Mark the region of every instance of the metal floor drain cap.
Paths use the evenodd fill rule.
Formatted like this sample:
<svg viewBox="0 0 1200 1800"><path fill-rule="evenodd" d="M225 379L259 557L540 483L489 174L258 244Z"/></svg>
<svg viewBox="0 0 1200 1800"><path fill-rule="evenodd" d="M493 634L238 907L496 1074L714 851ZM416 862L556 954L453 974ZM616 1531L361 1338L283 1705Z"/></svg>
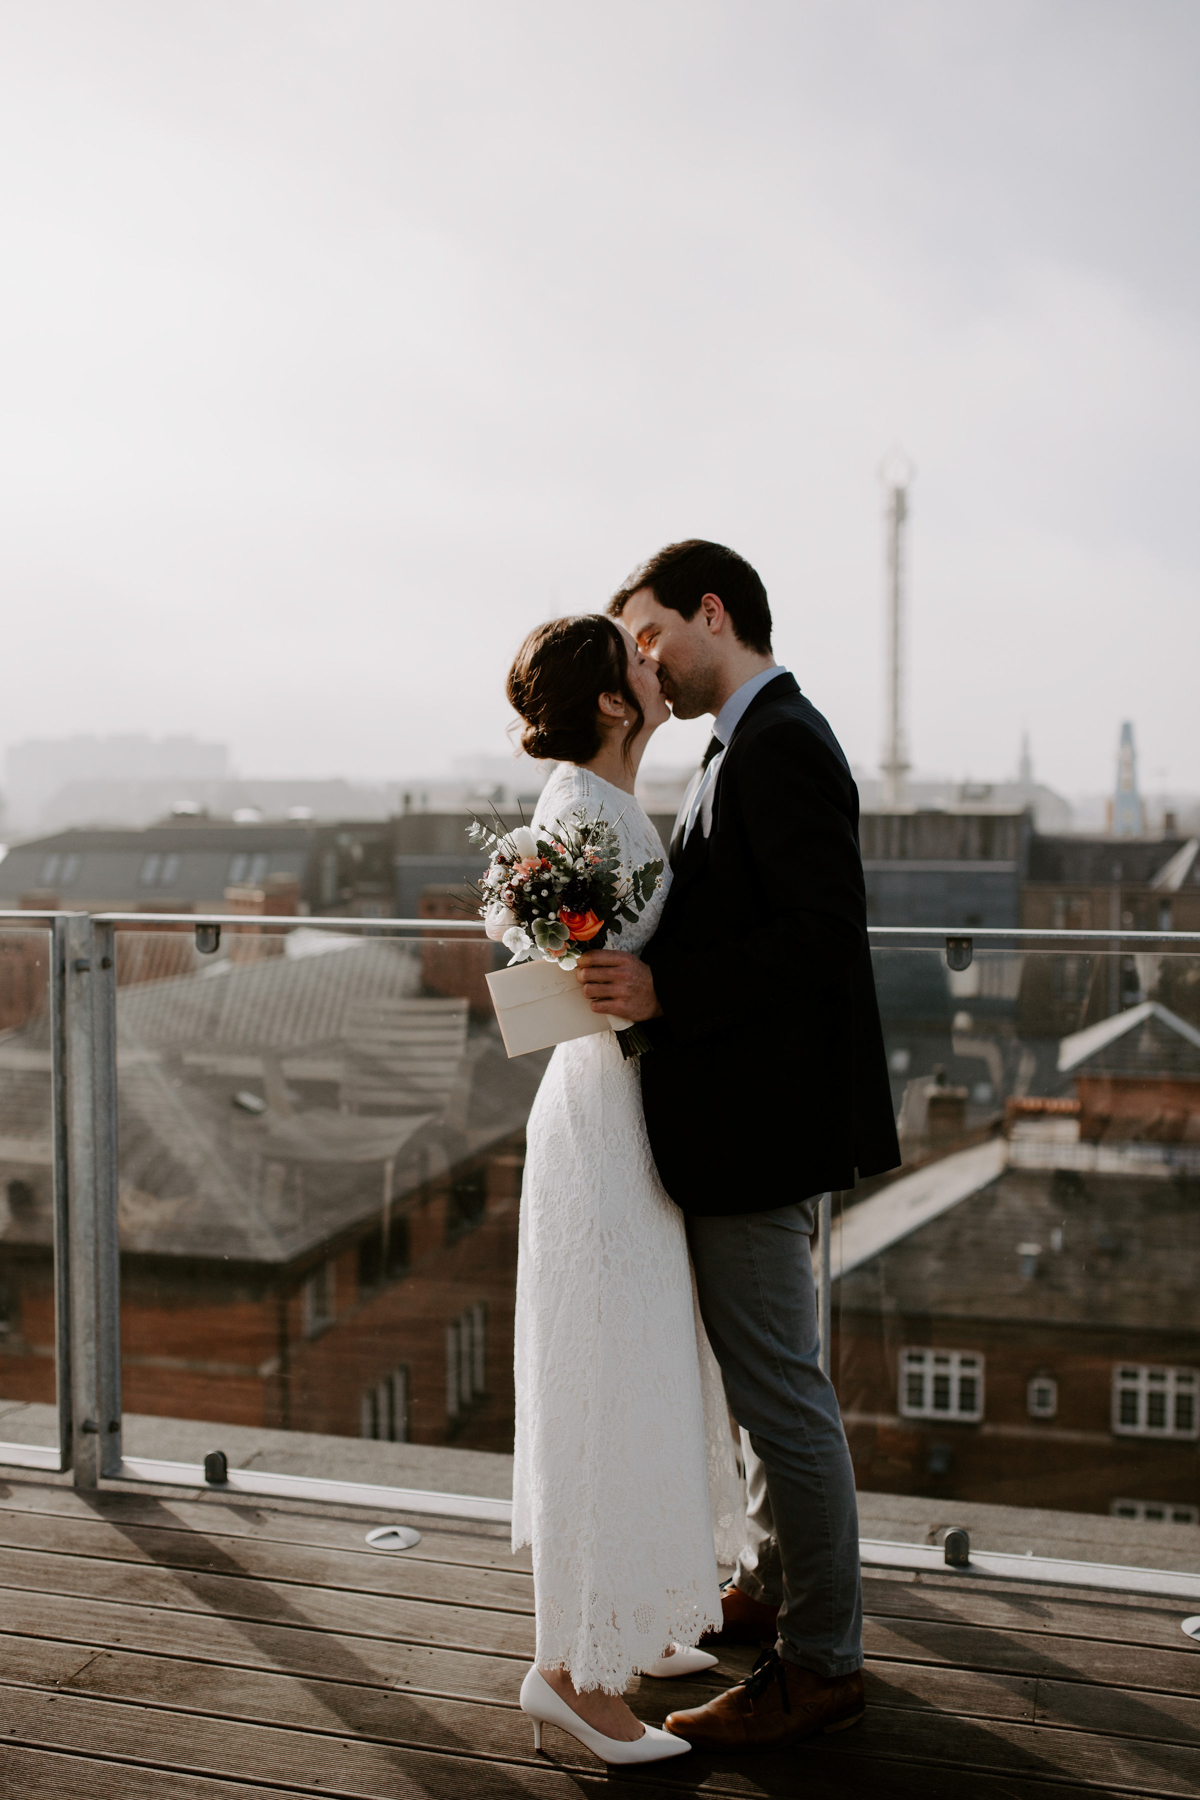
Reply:
<svg viewBox="0 0 1200 1800"><path fill-rule="evenodd" d="M402 1551L412 1548L422 1540L420 1532L410 1527L396 1526L386 1526L373 1529L366 1534L366 1541L372 1548L382 1551Z"/></svg>

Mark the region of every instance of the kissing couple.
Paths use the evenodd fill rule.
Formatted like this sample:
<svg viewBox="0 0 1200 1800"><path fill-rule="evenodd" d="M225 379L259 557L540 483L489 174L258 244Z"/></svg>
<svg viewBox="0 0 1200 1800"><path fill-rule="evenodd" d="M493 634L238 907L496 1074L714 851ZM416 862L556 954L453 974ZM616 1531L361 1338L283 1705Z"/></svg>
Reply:
<svg viewBox="0 0 1200 1800"><path fill-rule="evenodd" d="M642 1763L700 1750L747 1751L853 1725L863 1714L860 1565L853 1470L833 1385L822 1371L810 1245L819 1195L897 1166L899 1155L868 943L855 781L831 728L772 655L768 594L753 567L727 547L695 539L665 548L624 583L603 614L558 619L529 634L507 678L528 754L557 764L535 808L534 831L602 817L618 831L623 868L663 860L662 879L620 945L582 955L575 973L594 1010L639 1023L651 1049L626 1062L612 1031L557 1046L531 1109L520 1223L515 1340L516 1414L513 1547L533 1546L537 1655L520 1691L539 1748L545 1722L564 1729L609 1764ZM713 734L676 819L668 856L633 791L647 742L670 716L714 716ZM632 1675L676 1677L716 1665L705 1645L767 1645L747 1682L645 1728L621 1697ZM729 1417L739 1424L746 1486L738 1471ZM717 1562L736 1566L722 1590Z"/></svg>

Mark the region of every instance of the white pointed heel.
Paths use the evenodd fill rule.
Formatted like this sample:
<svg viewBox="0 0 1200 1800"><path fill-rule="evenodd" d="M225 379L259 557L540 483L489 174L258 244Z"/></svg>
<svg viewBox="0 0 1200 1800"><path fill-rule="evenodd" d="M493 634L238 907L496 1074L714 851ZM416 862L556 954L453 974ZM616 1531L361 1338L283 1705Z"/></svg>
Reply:
<svg viewBox="0 0 1200 1800"><path fill-rule="evenodd" d="M549 1685L534 1665L525 1675L520 1694L520 1706L533 1722L535 1750L541 1751L542 1724L552 1724L568 1733L607 1764L631 1764L655 1761L678 1756L688 1752L691 1747L687 1741L654 1727L645 1726L642 1737L628 1742L610 1738L586 1724Z"/></svg>
<svg viewBox="0 0 1200 1800"><path fill-rule="evenodd" d="M681 1677L717 1666L718 1660L716 1656L695 1648L676 1645L673 1654L663 1656L640 1670L641 1675L657 1678Z"/></svg>

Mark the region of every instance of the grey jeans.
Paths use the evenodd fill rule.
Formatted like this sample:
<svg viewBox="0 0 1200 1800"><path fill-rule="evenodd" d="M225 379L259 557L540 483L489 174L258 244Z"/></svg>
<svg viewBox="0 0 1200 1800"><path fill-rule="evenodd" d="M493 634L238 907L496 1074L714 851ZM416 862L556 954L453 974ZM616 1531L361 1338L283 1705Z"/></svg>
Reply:
<svg viewBox="0 0 1200 1800"><path fill-rule="evenodd" d="M767 1212L687 1218L687 1231L704 1322L747 1453L748 1537L734 1577L737 1587L754 1599L780 1604L778 1651L783 1658L831 1678L862 1667L862 1619L857 1510L853 1470L834 1387L820 1369L817 1306L810 1251L815 1199Z"/></svg>

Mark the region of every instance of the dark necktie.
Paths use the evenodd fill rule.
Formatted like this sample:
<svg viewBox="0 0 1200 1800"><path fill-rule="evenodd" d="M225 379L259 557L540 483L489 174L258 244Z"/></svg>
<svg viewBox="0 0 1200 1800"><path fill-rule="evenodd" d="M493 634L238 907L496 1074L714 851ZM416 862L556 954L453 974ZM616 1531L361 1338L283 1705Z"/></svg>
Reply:
<svg viewBox="0 0 1200 1800"><path fill-rule="evenodd" d="M685 809L677 824L670 845L668 854L671 867L675 867L683 845L687 814ZM702 775L714 757L726 747L715 733L710 738L701 761L698 772Z"/></svg>

